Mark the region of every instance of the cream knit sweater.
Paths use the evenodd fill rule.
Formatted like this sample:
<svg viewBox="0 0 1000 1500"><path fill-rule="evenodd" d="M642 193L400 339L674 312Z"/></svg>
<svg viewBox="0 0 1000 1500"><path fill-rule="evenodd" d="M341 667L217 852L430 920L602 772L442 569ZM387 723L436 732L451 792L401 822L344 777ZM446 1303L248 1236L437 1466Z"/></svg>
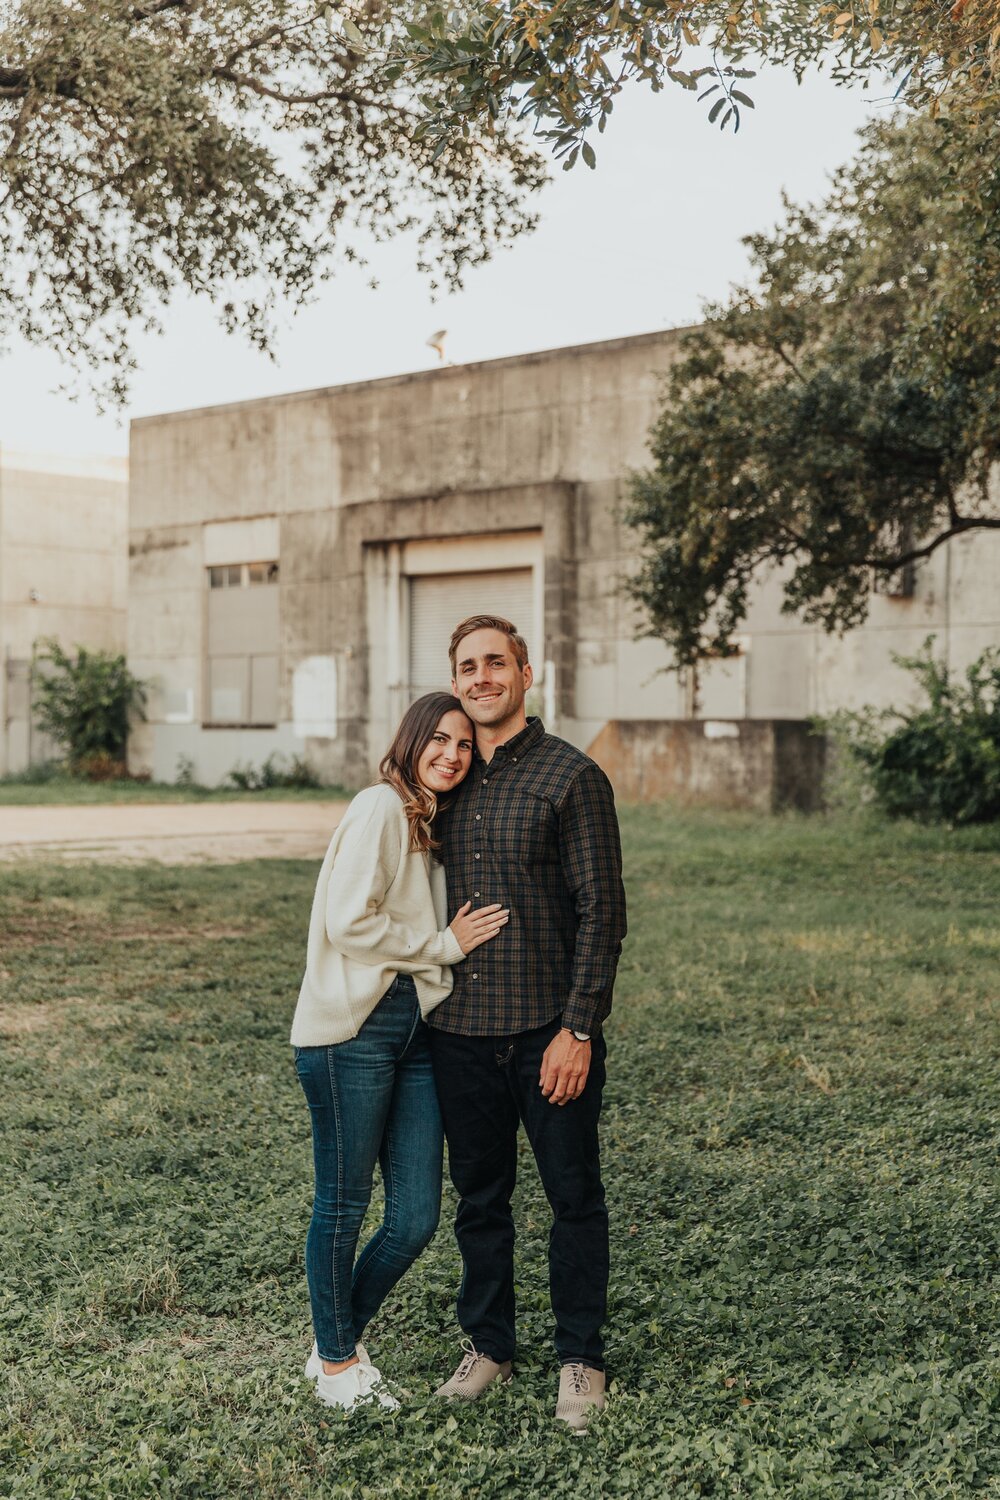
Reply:
<svg viewBox="0 0 1000 1500"><path fill-rule="evenodd" d="M447 924L443 871L426 853L409 851L409 830L401 798L385 784L367 788L354 798L332 838L319 875L310 918L305 972L293 1021L291 1040L294 1046L334 1045L355 1036L397 974L412 974L424 1017L451 992L451 967L465 956Z"/></svg>

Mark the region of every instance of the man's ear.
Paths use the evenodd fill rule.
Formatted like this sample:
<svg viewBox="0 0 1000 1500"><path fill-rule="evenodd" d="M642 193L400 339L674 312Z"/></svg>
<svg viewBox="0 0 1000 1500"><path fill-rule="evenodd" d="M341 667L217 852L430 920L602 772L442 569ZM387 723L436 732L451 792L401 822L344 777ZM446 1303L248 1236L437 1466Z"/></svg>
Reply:
<svg viewBox="0 0 1000 1500"><path fill-rule="evenodd" d="M529 691L533 682L533 672L530 663L524 666L523 673L525 692Z"/></svg>
<svg viewBox="0 0 1000 1500"><path fill-rule="evenodd" d="M458 689L457 680L453 677L451 680L451 692L453 696L458 697Z"/></svg>

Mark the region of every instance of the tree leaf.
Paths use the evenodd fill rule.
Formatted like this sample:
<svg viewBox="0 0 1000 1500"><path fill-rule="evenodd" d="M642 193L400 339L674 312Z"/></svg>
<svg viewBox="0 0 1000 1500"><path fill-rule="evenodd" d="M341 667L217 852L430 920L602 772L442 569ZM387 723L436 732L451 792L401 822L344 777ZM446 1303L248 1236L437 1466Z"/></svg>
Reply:
<svg viewBox="0 0 1000 1500"><path fill-rule="evenodd" d="M366 48L365 39L355 23L345 16L342 21L342 27L345 38L353 49L363 52Z"/></svg>

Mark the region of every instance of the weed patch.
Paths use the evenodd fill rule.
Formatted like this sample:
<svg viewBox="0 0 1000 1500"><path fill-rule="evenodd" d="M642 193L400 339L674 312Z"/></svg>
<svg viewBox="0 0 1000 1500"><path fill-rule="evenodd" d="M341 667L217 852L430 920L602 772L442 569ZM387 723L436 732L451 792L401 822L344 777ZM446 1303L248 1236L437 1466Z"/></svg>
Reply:
<svg viewBox="0 0 1000 1500"><path fill-rule="evenodd" d="M996 1494L1000 1462L1000 1193L997 1186L1000 1056L1000 831L944 831L855 820L677 814L646 808L624 810L630 927L611 1025L603 1143L613 1238L608 1407L583 1442L552 1427L556 1379L545 1269L549 1213L523 1141L516 1204L520 1352L513 1385L469 1409L436 1407L429 1393L458 1358L454 1298L460 1272L447 1194L440 1232L371 1328L371 1349L406 1399L397 1416L366 1410L343 1419L317 1405L300 1375L311 1337L302 1256L311 1198L309 1123L287 1046L316 866L287 860L221 867L10 866L0 889L0 1182L6 1207L0 1237L0 1495L38 1500L223 1500L558 1497L775 1496L889 1500Z"/></svg>

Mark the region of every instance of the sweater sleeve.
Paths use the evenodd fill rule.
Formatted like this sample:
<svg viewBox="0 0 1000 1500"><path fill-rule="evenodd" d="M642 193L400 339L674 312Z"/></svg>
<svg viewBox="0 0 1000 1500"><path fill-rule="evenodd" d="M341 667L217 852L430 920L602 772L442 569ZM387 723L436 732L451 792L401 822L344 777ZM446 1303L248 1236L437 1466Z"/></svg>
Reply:
<svg viewBox="0 0 1000 1500"><path fill-rule="evenodd" d="M466 957L451 930L418 932L392 917L384 901L406 852L404 845L405 821L393 816L385 802L373 801L367 816L345 817L329 876L326 895L326 930L329 941L343 956L368 964L389 962L410 968L429 963L454 965Z"/></svg>

